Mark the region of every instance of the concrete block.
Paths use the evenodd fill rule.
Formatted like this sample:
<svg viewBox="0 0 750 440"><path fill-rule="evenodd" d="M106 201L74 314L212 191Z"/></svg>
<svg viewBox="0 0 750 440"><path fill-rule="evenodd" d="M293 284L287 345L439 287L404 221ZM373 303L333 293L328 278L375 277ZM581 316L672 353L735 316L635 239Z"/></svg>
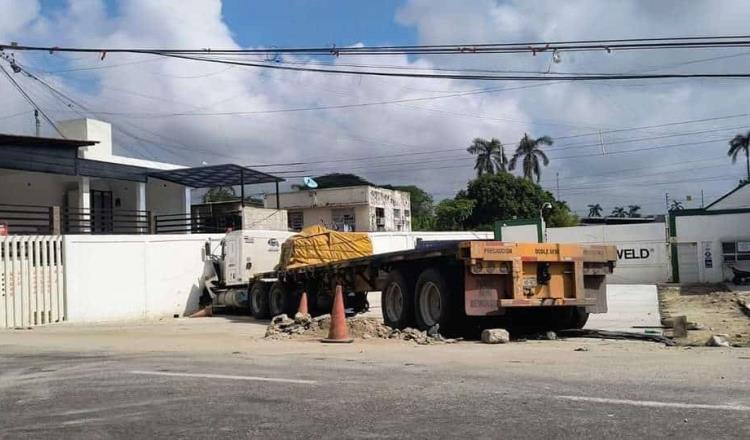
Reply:
<svg viewBox="0 0 750 440"><path fill-rule="evenodd" d="M508 331L504 329L484 329L481 335L481 339L483 343L492 344L499 344L508 343L510 340L510 336Z"/></svg>

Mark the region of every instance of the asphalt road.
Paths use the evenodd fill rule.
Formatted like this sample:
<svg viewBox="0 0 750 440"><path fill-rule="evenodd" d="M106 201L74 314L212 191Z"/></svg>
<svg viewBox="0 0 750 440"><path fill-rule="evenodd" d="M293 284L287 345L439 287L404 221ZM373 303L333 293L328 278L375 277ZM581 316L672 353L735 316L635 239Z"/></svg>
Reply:
<svg viewBox="0 0 750 440"><path fill-rule="evenodd" d="M209 328L207 324L187 325L182 322L171 332L162 327L159 333L140 327L128 337L128 329L90 339L69 334L58 339L54 331L0 334L0 439L176 438L183 439L238 438L410 438L414 439L493 438L669 438L691 439L750 438L750 351L745 349L667 348L648 343L579 340L522 342L494 347L471 342L452 345L420 346L394 341L360 341L344 346L327 346L314 341L265 341L245 337L224 341L218 338L199 339L195 334ZM193 347L181 344L182 337L198 341ZM86 327L75 331L89 336ZM68 339L84 345L66 345Z"/></svg>

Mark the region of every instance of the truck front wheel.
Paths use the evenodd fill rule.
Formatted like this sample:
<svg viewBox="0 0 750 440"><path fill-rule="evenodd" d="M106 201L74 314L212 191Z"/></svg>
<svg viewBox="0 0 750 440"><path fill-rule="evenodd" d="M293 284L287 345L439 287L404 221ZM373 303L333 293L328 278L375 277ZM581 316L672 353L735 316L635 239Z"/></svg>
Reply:
<svg viewBox="0 0 750 440"><path fill-rule="evenodd" d="M397 270L392 270L387 277L381 296L381 308L385 324L391 328L400 329L413 325L413 304L414 300L413 283L409 283L405 277Z"/></svg>
<svg viewBox="0 0 750 440"><path fill-rule="evenodd" d="M249 300L251 313L255 319L267 319L269 316L269 302L267 285L263 282L257 281L253 285L250 291L250 296Z"/></svg>
<svg viewBox="0 0 750 440"><path fill-rule="evenodd" d="M449 285L441 274L437 269L431 268L422 272L417 281L415 292L415 302L414 300L416 322L419 329L424 331L438 324L439 324L441 332L449 327L453 305L451 303L452 299Z"/></svg>

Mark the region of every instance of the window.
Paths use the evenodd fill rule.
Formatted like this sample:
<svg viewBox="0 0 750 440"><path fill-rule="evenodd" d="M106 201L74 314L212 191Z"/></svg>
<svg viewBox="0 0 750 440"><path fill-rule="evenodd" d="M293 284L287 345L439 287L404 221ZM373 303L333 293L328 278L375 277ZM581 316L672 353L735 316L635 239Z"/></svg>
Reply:
<svg viewBox="0 0 750 440"><path fill-rule="evenodd" d="M375 210L375 222L376 230L379 231L384 231L385 229L385 209L376 207Z"/></svg>
<svg viewBox="0 0 750 440"><path fill-rule="evenodd" d="M750 260L750 241L738 241L734 242L723 242L722 245L723 260L727 262L746 261Z"/></svg>
<svg viewBox="0 0 750 440"><path fill-rule="evenodd" d="M394 225L396 230L401 231L402 229L402 225L401 210L397 208L393 208Z"/></svg>
<svg viewBox="0 0 750 440"><path fill-rule="evenodd" d="M295 231L301 231L304 226L304 215L303 211L289 211L287 215L288 215L288 229Z"/></svg>
<svg viewBox="0 0 750 440"><path fill-rule="evenodd" d="M355 218L354 209L350 208L343 209L332 209L331 213L333 225L333 229L344 232L349 232L354 231L355 227Z"/></svg>

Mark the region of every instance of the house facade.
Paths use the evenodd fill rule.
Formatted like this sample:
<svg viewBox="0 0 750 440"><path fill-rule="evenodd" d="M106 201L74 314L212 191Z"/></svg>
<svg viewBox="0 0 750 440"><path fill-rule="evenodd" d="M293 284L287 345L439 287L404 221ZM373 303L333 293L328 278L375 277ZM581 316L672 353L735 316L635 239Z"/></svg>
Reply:
<svg viewBox="0 0 750 440"><path fill-rule="evenodd" d="M299 230L310 225L323 225L335 230L368 232L383 231L411 231L411 218L410 195L406 192L364 185L360 186L319 189L304 189L297 191L279 193L278 206L274 197L265 197L264 206L269 209L279 208L286 210L289 228L293 230Z"/></svg>
<svg viewBox="0 0 750 440"><path fill-rule="evenodd" d="M200 228L191 215L191 189L204 187L276 182L281 179L237 165L219 165L191 168L183 166L120 156L113 153L110 123L91 119L81 119L61 122L57 125L65 139L0 134L0 223L7 234L66 234L85 233L118 234L168 232L190 232Z"/></svg>

